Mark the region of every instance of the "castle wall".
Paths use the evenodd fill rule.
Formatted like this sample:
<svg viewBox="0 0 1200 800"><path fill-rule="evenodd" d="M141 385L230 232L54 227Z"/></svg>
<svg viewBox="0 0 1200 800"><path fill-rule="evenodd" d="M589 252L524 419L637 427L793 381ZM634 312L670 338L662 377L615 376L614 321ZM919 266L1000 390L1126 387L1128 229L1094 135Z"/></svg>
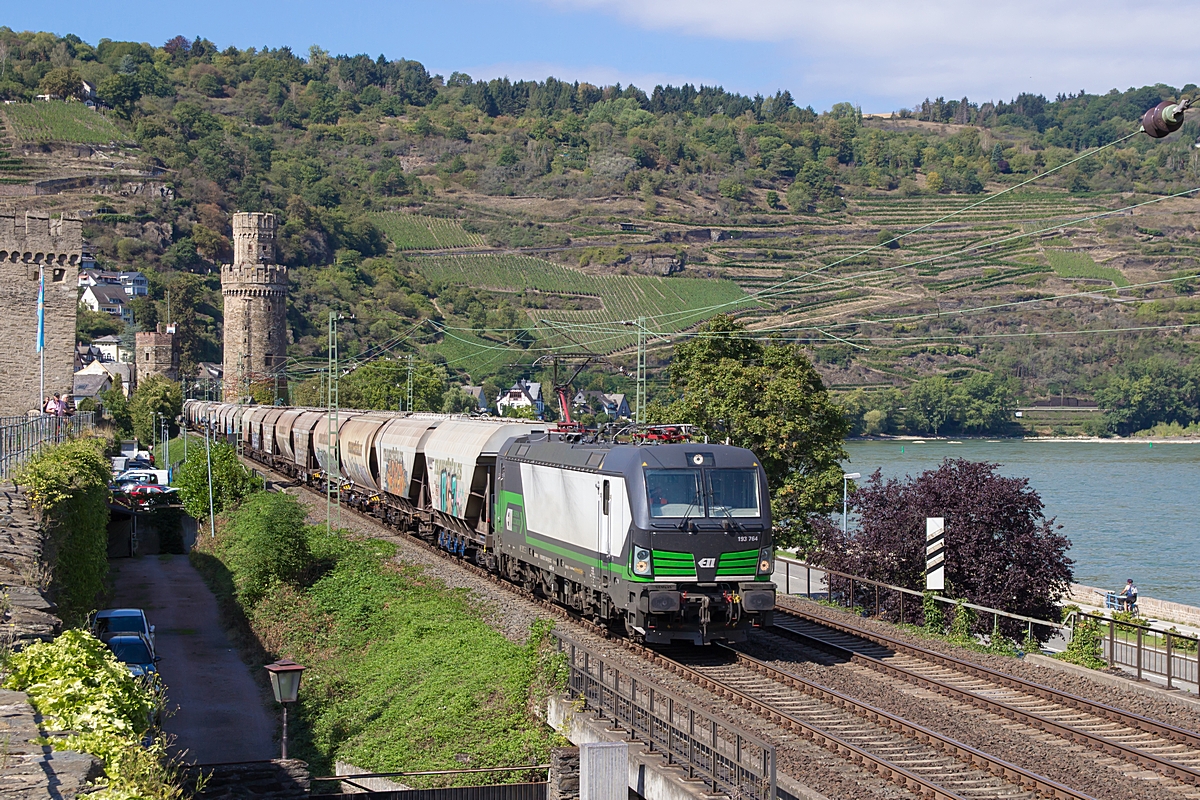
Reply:
<svg viewBox="0 0 1200 800"><path fill-rule="evenodd" d="M248 384L270 380L284 369L286 360L286 309L287 269L275 263L276 220L273 214L239 212L233 217L234 264L223 266L221 276L224 301L224 396L227 401L234 401L245 394Z"/></svg>
<svg viewBox="0 0 1200 800"><path fill-rule="evenodd" d="M12 215L0 215L0 331L0 416L23 414L40 406L42 398L39 392L40 356L36 348L39 271L45 268L45 392L72 393L79 262L82 254L82 221L69 218L54 220L45 215L27 213L23 219Z"/></svg>

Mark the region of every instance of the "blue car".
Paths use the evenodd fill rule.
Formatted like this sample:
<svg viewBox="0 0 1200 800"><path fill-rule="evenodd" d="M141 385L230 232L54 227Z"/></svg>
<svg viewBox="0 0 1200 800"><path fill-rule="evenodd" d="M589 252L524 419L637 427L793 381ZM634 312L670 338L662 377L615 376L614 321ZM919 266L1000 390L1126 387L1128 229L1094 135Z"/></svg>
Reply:
<svg viewBox="0 0 1200 800"><path fill-rule="evenodd" d="M124 663L134 677L151 679L157 674L156 663L161 659L154 652L153 646L148 638L139 634L117 634L108 638L106 643L118 660Z"/></svg>

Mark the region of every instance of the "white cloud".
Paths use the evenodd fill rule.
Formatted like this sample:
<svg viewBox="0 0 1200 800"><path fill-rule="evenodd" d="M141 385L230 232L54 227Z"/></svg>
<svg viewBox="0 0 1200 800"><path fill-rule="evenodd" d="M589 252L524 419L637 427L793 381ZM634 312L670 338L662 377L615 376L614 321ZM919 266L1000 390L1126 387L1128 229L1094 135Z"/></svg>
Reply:
<svg viewBox="0 0 1200 800"><path fill-rule="evenodd" d="M762 42L779 58L780 85L822 96L837 95L893 99L897 105L909 105L927 94L968 95L975 99L1006 99L1019 91L1066 92L1085 88L1091 92L1161 82L1179 86L1194 80L1200 40L1179 34L1200 20L1198 6L1190 0L1150 0L1136 3L1123 0L1022 0L986 3L946 0L906 3L871 0L743 0L733 3L710 0L541 0L554 8L605 12L645 29L737 42Z"/></svg>

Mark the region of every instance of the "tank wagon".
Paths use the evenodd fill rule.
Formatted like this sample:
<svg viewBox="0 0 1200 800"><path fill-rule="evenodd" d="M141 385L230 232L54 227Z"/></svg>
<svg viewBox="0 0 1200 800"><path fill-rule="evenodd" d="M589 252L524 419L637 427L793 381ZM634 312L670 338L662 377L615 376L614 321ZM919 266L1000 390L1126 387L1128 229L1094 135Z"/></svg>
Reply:
<svg viewBox="0 0 1200 800"><path fill-rule="evenodd" d="M589 442L575 432L550 431L544 423L420 413L341 411L333 428L326 410L270 407L252 410L227 404L187 401L184 416L195 429L211 428L253 459L309 485L323 486L330 477L338 482L343 501L629 636L652 643L741 641L752 627L769 624L775 602L771 521L765 473L752 451L717 444Z"/></svg>

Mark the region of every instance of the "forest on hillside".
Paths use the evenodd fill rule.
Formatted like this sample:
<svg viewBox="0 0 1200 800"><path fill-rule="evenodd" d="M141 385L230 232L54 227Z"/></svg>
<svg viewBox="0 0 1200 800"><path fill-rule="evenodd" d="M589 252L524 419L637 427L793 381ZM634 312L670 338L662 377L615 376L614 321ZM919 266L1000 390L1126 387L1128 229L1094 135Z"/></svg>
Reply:
<svg viewBox="0 0 1200 800"><path fill-rule="evenodd" d="M526 347L534 338L520 334L529 309L549 302L543 292L507 292L434 280L388 236L386 212L414 210L457 219L465 236L499 248L566 248L574 238L562 228L462 198L534 198L575 203L580 231L612 223L585 204L615 197L636 200L643 219L695 225L782 225L835 216L853 199L976 196L987 186L1011 186L1133 132L1144 109L1197 88L1160 85L1099 94L1023 95L1006 101L928 100L916 109L897 109L894 126L873 124L848 102L819 113L785 90L754 98L708 86L621 86L432 75L417 61L330 54L315 46L304 56L286 48L223 48L203 38L176 37L160 45L0 30L0 99L29 100L41 93L72 100L84 79L95 86L104 114L122 130L148 173L162 174L175 190L174 199L114 210L99 196L85 232L103 265L145 271L152 281L152 299L138 307L138 324L147 327L169 311L183 332L185 366L219 358L220 296L215 266L230 257L230 214L236 210L274 211L281 217L279 257L292 271L290 322L295 358L323 354L327 313L344 314L342 350L352 357L379 342L394 341L397 355L437 342L437 327L412 327L421 322L469 321L477 347L500 341ZM1200 125L1189 120L1180 134L1163 143L1136 136L1041 182L1080 198L1116 193L1158 195L1183 190L1196 173L1195 141ZM499 386L519 372L501 361L487 374L465 372L436 352L430 358L445 375ZM569 256L581 264L618 264L621 255L597 248ZM105 333L107 320L83 316L82 335ZM687 258L683 247L664 243L664 257Z"/></svg>

